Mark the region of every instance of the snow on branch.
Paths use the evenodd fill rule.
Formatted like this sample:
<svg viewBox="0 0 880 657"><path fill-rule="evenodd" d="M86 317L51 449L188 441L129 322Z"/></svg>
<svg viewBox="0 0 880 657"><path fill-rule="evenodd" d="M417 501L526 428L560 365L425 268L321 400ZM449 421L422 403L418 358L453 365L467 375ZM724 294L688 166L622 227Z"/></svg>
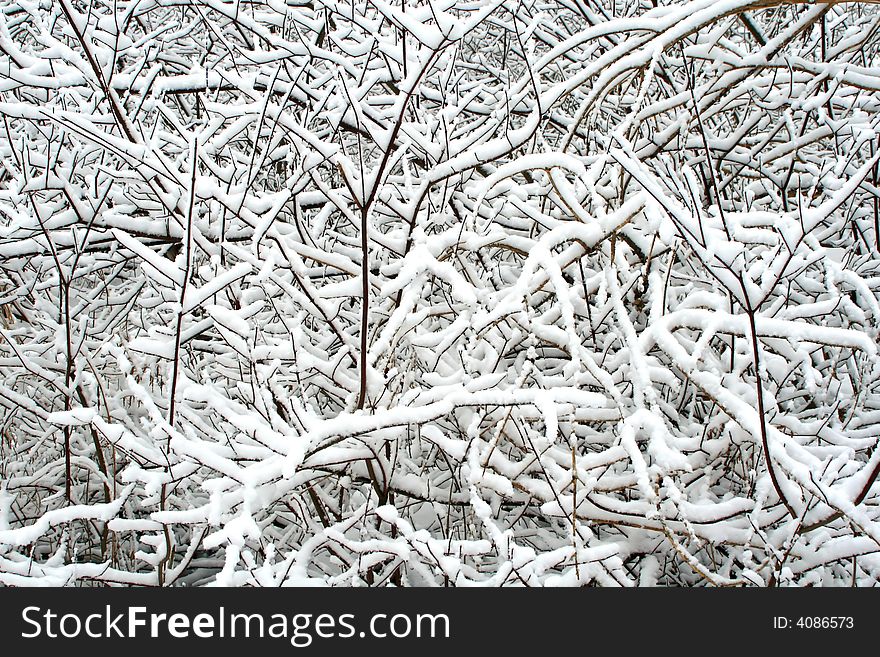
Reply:
<svg viewBox="0 0 880 657"><path fill-rule="evenodd" d="M771 0L602 0L595 2L312 0L308 2L205 0L0 0L0 584L440 586L741 586L874 585L880 572L880 366L880 50L876 4Z"/></svg>

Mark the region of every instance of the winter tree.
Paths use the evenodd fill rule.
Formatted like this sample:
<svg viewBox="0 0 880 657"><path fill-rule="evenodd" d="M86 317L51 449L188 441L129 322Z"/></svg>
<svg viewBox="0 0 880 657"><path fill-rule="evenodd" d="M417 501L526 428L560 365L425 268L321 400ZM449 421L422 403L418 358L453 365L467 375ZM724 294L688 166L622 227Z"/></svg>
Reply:
<svg viewBox="0 0 880 657"><path fill-rule="evenodd" d="M874 4L772 0L0 0L0 583L12 585L652 586L873 586L880 575L880 360L880 11Z"/></svg>

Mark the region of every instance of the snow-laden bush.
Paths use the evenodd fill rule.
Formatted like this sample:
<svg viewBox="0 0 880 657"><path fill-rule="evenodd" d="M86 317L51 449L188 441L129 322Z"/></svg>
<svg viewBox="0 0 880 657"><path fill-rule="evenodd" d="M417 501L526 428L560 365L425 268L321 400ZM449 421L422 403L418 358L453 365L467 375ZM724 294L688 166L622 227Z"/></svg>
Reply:
<svg viewBox="0 0 880 657"><path fill-rule="evenodd" d="M281 585L866 585L880 575L878 329L880 325L880 56L880 12L867 3L799 3L788 0L389 2L381 0L0 0L0 582L7 584Z"/></svg>

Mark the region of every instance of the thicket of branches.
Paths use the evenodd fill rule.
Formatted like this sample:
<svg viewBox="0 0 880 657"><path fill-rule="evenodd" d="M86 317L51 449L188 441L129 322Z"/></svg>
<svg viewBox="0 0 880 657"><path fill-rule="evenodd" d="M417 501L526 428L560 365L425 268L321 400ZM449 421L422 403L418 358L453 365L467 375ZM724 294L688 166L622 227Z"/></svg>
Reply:
<svg viewBox="0 0 880 657"><path fill-rule="evenodd" d="M880 574L878 329L880 325L880 52L880 11L868 3L801 3L784 0L557 0L425 1L342 0L0 0L0 584L280 585L319 582L335 585L873 585Z"/></svg>

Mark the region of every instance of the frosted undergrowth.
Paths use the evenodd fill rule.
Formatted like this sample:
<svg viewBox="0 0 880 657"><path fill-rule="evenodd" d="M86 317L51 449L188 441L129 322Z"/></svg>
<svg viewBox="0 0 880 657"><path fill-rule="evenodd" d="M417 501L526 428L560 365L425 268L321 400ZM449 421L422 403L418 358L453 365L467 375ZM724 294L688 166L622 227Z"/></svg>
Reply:
<svg viewBox="0 0 880 657"><path fill-rule="evenodd" d="M871 5L738 0L652 3L637 0L460 2L145 0L0 0L0 584L431 586L874 585L880 572L878 343L880 243L878 10Z"/></svg>

